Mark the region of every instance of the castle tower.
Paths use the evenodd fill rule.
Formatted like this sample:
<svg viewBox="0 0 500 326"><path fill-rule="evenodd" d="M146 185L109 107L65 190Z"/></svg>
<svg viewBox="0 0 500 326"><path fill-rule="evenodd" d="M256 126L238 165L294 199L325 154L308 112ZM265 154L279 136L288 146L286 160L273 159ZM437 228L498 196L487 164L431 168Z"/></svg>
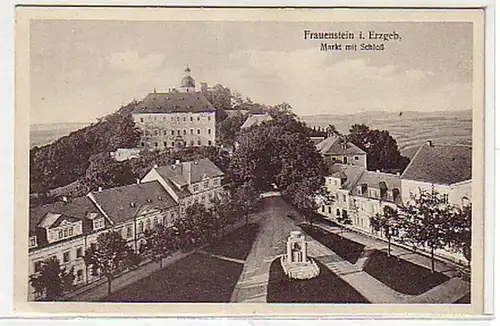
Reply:
<svg viewBox="0 0 500 326"><path fill-rule="evenodd" d="M180 88L181 92L194 92L195 90L195 81L191 76L191 71L189 67L190 66L186 66L185 72L185 76L183 77L181 81Z"/></svg>

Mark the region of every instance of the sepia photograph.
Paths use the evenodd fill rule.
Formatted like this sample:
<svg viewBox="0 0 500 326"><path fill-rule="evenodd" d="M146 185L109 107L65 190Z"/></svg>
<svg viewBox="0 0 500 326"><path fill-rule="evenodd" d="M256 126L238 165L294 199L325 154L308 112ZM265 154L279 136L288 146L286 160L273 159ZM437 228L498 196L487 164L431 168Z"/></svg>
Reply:
<svg viewBox="0 0 500 326"><path fill-rule="evenodd" d="M397 313L464 314L480 313L483 302L483 137L484 111L483 12L479 10L431 11L319 10L163 8L142 11L138 9L22 8L17 9L16 52L16 232L15 301L29 311L78 312L102 309L109 313L119 312L107 303L157 307L157 313L180 312L170 303L183 304L183 312L200 311L197 304L208 303L214 312L230 315L233 308L248 314L300 314L316 308L320 314L363 312L376 307L387 313Z"/></svg>

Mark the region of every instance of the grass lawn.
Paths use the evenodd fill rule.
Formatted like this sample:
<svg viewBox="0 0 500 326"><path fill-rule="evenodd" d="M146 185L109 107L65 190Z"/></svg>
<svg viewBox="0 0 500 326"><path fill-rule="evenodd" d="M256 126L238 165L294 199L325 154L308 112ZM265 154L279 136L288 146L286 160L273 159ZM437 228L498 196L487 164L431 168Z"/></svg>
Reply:
<svg viewBox="0 0 500 326"><path fill-rule="evenodd" d="M236 259L245 260L247 255L250 251L256 236L258 232L259 228L257 224L248 224L237 229L231 233L222 238L217 244L211 245L204 250L215 254L232 258Z"/></svg>
<svg viewBox="0 0 500 326"><path fill-rule="evenodd" d="M471 302L470 293L468 293L468 294L464 296L458 300L453 303L455 304L470 304Z"/></svg>
<svg viewBox="0 0 500 326"><path fill-rule="evenodd" d="M442 283L450 279L445 275L437 272L432 273L430 269L416 265L403 259L398 259L392 255L388 258L387 253L377 250L375 250L364 267L364 271L388 286L393 289L401 293L415 295L421 294Z"/></svg>
<svg viewBox="0 0 500 326"><path fill-rule="evenodd" d="M234 287L238 280L242 270L243 265L195 253L141 280L111 294L101 301L114 302L229 302Z"/></svg>
<svg viewBox="0 0 500 326"><path fill-rule="evenodd" d="M364 248L364 245L358 243L342 237L336 234L329 232L317 227L306 224L301 224L301 228L305 231L304 232L318 241L333 251L345 260L353 264L357 261Z"/></svg>
<svg viewBox="0 0 500 326"><path fill-rule="evenodd" d="M271 263L270 269L267 298L267 302L272 303L370 303L362 295L319 262L317 262L320 269L320 276L309 280L296 280L288 278L284 273L281 266L279 257Z"/></svg>

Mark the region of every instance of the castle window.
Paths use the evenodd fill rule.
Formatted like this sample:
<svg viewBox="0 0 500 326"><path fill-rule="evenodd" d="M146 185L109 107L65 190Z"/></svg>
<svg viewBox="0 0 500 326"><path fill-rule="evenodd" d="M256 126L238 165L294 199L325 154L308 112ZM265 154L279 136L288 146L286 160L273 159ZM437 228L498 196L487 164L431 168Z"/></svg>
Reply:
<svg viewBox="0 0 500 326"><path fill-rule="evenodd" d="M177 134L180 135L181 135L181 130L177 130Z"/></svg>
<svg viewBox="0 0 500 326"><path fill-rule="evenodd" d="M199 139L197 142L198 146L201 146L201 141Z"/></svg>
<svg viewBox="0 0 500 326"><path fill-rule="evenodd" d="M175 131L173 129L171 132L172 135L175 135Z"/></svg>
<svg viewBox="0 0 500 326"><path fill-rule="evenodd" d="M184 136L185 135L187 134L187 130L184 129L183 132Z"/></svg>
<svg viewBox="0 0 500 326"><path fill-rule="evenodd" d="M200 121L200 117L198 115L197 120L198 121Z"/></svg>
<svg viewBox="0 0 500 326"><path fill-rule="evenodd" d="M210 146L212 146L212 143L209 139L208 144Z"/></svg>
<svg viewBox="0 0 500 326"><path fill-rule="evenodd" d="M171 145L173 148L175 146L175 142L172 142Z"/></svg>
<svg viewBox="0 0 500 326"><path fill-rule="evenodd" d="M190 118L190 122L193 122L193 117L191 116Z"/></svg>
<svg viewBox="0 0 500 326"><path fill-rule="evenodd" d="M177 117L177 121L179 122L180 121L180 117ZM178 105L176 105L176 108L178 108Z"/></svg>
<svg viewBox="0 0 500 326"><path fill-rule="evenodd" d="M194 141L191 141L190 144L191 147L194 146Z"/></svg>
<svg viewBox="0 0 500 326"><path fill-rule="evenodd" d="M208 130L208 134L211 134L211 129L209 128Z"/></svg>
<svg viewBox="0 0 500 326"><path fill-rule="evenodd" d="M186 121L186 117L183 117L183 121L185 122Z"/></svg>
<svg viewBox="0 0 500 326"><path fill-rule="evenodd" d="M158 136L158 130L155 130L154 133L155 136Z"/></svg>
<svg viewBox="0 0 500 326"><path fill-rule="evenodd" d="M158 142L155 142L155 147L158 147Z"/></svg>
<svg viewBox="0 0 500 326"><path fill-rule="evenodd" d="M78 282L82 282L83 280L83 270L81 269L80 268L77 272L77 280Z"/></svg>
<svg viewBox="0 0 500 326"><path fill-rule="evenodd" d="M165 147L167 147L167 143L165 140L163 143L164 148Z"/></svg>
<svg viewBox="0 0 500 326"><path fill-rule="evenodd" d="M211 119L210 115L209 117L208 115L208 121L212 120Z"/></svg>
<svg viewBox="0 0 500 326"><path fill-rule="evenodd" d="M37 245L37 240L36 236L31 236L30 239L29 247L31 248L32 247L36 247Z"/></svg>
<svg viewBox="0 0 500 326"><path fill-rule="evenodd" d="M141 116L140 121L142 123L144 123L144 120Z"/></svg>
<svg viewBox="0 0 500 326"><path fill-rule="evenodd" d="M197 129L197 134L200 134L200 129Z"/></svg>
<svg viewBox="0 0 500 326"><path fill-rule="evenodd" d="M360 158L358 156L354 156L354 160L358 160Z"/></svg>
<svg viewBox="0 0 500 326"><path fill-rule="evenodd" d="M164 136L168 135L167 134L167 130L165 129L163 133Z"/></svg>

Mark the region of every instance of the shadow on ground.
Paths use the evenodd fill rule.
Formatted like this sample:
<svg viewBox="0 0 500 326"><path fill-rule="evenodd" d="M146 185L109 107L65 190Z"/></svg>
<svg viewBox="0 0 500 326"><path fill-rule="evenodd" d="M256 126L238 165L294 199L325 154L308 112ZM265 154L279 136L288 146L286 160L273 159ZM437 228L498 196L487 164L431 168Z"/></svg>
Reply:
<svg viewBox="0 0 500 326"><path fill-rule="evenodd" d="M369 301L347 283L333 273L322 264L316 261L320 269L320 276L309 280L296 280L288 278L284 273L281 266L279 257L271 263L267 293L267 302L272 303L369 303Z"/></svg>
<svg viewBox="0 0 500 326"><path fill-rule="evenodd" d="M379 250L374 250L363 270L394 290L405 294L416 295L424 293L436 286L448 280L450 278L441 273L437 272L432 273L430 269L414 264L403 259L399 259L394 256L387 256L387 253Z"/></svg>

